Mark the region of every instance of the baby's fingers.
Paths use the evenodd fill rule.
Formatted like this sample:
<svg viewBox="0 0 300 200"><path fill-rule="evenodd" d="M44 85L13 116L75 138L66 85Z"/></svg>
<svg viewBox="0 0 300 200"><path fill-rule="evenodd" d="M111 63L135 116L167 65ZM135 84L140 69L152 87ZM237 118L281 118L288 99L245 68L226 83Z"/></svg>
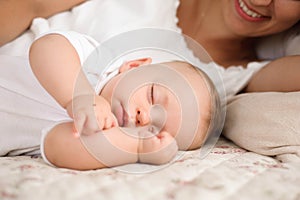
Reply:
<svg viewBox="0 0 300 200"><path fill-rule="evenodd" d="M113 127L117 126L117 121L115 117L113 116L115 115L112 115L108 117L105 119L104 129L109 129Z"/></svg>
<svg viewBox="0 0 300 200"><path fill-rule="evenodd" d="M100 119L100 120L95 117L97 116L89 116L86 121L84 125L84 128L82 133L85 135L90 135L95 133L101 130L103 130L104 124L104 123L103 119Z"/></svg>
<svg viewBox="0 0 300 200"><path fill-rule="evenodd" d="M75 115L74 116L74 125L76 130L79 135L81 134L86 120L86 116L84 114L78 113Z"/></svg>
<svg viewBox="0 0 300 200"><path fill-rule="evenodd" d="M76 114L78 115L74 116L74 123L77 131L79 135L90 135L95 133L98 131L103 129L103 127L99 127L98 120L97 122L96 116L92 115L88 116L85 114Z"/></svg>

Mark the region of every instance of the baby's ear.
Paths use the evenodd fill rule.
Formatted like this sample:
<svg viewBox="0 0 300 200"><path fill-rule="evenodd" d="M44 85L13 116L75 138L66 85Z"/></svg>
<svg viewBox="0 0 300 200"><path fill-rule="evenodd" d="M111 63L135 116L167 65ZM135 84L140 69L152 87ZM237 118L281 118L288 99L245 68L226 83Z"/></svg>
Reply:
<svg viewBox="0 0 300 200"><path fill-rule="evenodd" d="M122 64L119 70L120 73L125 72L123 71L129 70L133 68L148 64L151 64L152 63L152 59L149 57L147 58L143 58L135 60L127 61Z"/></svg>

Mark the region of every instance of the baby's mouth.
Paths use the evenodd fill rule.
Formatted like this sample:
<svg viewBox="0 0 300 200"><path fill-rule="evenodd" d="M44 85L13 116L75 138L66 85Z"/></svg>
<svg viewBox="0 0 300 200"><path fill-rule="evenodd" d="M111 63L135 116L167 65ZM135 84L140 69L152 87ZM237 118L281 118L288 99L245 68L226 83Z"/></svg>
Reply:
<svg viewBox="0 0 300 200"><path fill-rule="evenodd" d="M129 123L128 116L128 114L124 108L124 106L120 103L117 108L115 112L115 113L118 123L120 127L127 127Z"/></svg>
<svg viewBox="0 0 300 200"><path fill-rule="evenodd" d="M123 117L122 115L123 119L122 117L123 121L123 127L128 127L129 123L129 118L128 114L124 108L124 107L121 103L121 105L123 112Z"/></svg>

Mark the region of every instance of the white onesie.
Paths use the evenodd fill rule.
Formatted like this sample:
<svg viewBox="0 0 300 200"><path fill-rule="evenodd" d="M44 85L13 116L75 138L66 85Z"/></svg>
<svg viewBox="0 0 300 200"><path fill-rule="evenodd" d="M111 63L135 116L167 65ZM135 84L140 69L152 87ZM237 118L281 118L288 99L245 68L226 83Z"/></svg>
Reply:
<svg viewBox="0 0 300 200"><path fill-rule="evenodd" d="M0 155L31 155L39 153L39 146L41 144L41 133L59 123L72 120L65 111L45 89L41 86L31 70L28 59L26 59L19 57L0 55L0 112L0 118L1 122L0 131ZM76 50L80 58L81 64L85 61L88 55L98 46L98 42L87 36L79 34L75 32L53 32L55 33L63 35L69 40ZM86 77L90 77L88 73Z"/></svg>

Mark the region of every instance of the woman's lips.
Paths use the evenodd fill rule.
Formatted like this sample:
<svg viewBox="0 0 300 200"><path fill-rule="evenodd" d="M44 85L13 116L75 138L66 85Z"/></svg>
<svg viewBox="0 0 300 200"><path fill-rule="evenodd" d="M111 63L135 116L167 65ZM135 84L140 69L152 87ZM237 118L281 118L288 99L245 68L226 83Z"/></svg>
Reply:
<svg viewBox="0 0 300 200"><path fill-rule="evenodd" d="M264 16L261 14L249 8L243 0L235 0L235 6L238 13L242 18L248 21L252 22L256 22L265 20L269 18L269 17Z"/></svg>

